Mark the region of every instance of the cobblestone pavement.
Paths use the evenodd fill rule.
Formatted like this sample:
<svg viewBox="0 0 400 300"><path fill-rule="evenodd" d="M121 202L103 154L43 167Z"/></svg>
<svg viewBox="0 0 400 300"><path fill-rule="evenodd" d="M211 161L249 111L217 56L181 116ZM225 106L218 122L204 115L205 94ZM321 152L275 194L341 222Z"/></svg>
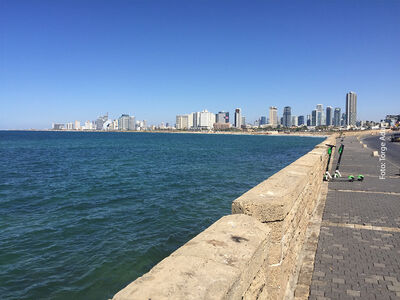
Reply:
<svg viewBox="0 0 400 300"><path fill-rule="evenodd" d="M386 180L379 179L380 171L380 164L377 157L371 156L372 150L363 146L356 137L346 137L343 142L345 146L340 170L344 176L363 174L366 178L361 182L348 182L344 181L330 182L328 186L328 194L326 200L314 266L309 299L400 299L400 180L399 171L395 165L386 163ZM333 165L336 166L337 154Z"/></svg>

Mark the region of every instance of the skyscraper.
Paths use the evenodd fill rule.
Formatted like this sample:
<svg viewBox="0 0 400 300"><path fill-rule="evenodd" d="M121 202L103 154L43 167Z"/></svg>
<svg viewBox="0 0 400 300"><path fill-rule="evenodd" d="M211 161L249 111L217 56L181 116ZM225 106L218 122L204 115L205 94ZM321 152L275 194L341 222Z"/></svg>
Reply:
<svg viewBox="0 0 400 300"><path fill-rule="evenodd" d="M72 122L68 122L67 124L66 122L66 129L69 130L73 130L73 123Z"/></svg>
<svg viewBox="0 0 400 300"><path fill-rule="evenodd" d="M128 130L129 128L129 115L125 114L122 114L120 118L118 120L118 129L121 130Z"/></svg>
<svg viewBox="0 0 400 300"><path fill-rule="evenodd" d="M331 126L332 124L333 116L332 111L333 113L333 108L331 106L327 106L326 111L326 124L327 126Z"/></svg>
<svg viewBox="0 0 400 300"><path fill-rule="evenodd" d="M261 116L260 118L259 125L263 125L267 124L267 120L266 116Z"/></svg>
<svg viewBox="0 0 400 300"><path fill-rule="evenodd" d="M346 124L346 114L344 113L342 113L341 122L341 126L345 126Z"/></svg>
<svg viewBox="0 0 400 300"><path fill-rule="evenodd" d="M136 128L135 117L133 116L131 116L129 117L128 130L135 130Z"/></svg>
<svg viewBox="0 0 400 300"><path fill-rule="evenodd" d="M356 93L352 92L350 92L346 94L346 125L351 126L356 126L357 116L357 97Z"/></svg>
<svg viewBox="0 0 400 300"><path fill-rule="evenodd" d="M81 129L81 125L80 121L75 121L74 125L74 129L76 130L80 130Z"/></svg>
<svg viewBox="0 0 400 300"><path fill-rule="evenodd" d="M292 124L291 123L292 119L291 121L291 108L290 106L286 106L285 108L284 106L283 119L283 124L281 124L285 127L291 127Z"/></svg>
<svg viewBox="0 0 400 300"><path fill-rule="evenodd" d="M312 117L311 122L311 126L318 126L316 125L317 123L317 112L316 110L312 110L312 114L311 115Z"/></svg>
<svg viewBox="0 0 400 300"><path fill-rule="evenodd" d="M272 127L277 127L278 123L278 121L277 108L273 106L272 105L269 109L269 122Z"/></svg>
<svg viewBox="0 0 400 300"><path fill-rule="evenodd" d="M298 121L297 116L293 115L291 118L291 126L298 126Z"/></svg>
<svg viewBox="0 0 400 300"><path fill-rule="evenodd" d="M221 111L223 112L219 112L216 116L216 123L222 124L229 123L229 112L227 112Z"/></svg>
<svg viewBox="0 0 400 300"><path fill-rule="evenodd" d="M103 116L99 116L97 119L95 123L96 123L96 130L103 130L103 126L104 124L108 119L108 112L107 114Z"/></svg>
<svg viewBox="0 0 400 300"><path fill-rule="evenodd" d="M323 105L321 104L317 104L316 109L316 126L319 126L326 125L324 121Z"/></svg>
<svg viewBox="0 0 400 300"><path fill-rule="evenodd" d="M334 111L333 125L337 127L340 127L341 125L341 121L340 123L341 117L341 109L337 107L336 107Z"/></svg>
<svg viewBox="0 0 400 300"><path fill-rule="evenodd" d="M311 126L311 115L307 115L307 121L306 125L309 126Z"/></svg>
<svg viewBox="0 0 400 300"><path fill-rule="evenodd" d="M176 118L176 129L181 129L179 130L185 129L189 129L189 115L177 115Z"/></svg>
<svg viewBox="0 0 400 300"><path fill-rule="evenodd" d="M300 116L298 118L298 126L304 125L304 115Z"/></svg>
<svg viewBox="0 0 400 300"><path fill-rule="evenodd" d="M200 112L194 112L193 114L192 112L193 120L193 128L198 128L199 126Z"/></svg>
<svg viewBox="0 0 400 300"><path fill-rule="evenodd" d="M213 113L206 111L208 110L204 110L199 113L199 122L198 127L202 129L205 129L209 130L214 127L213 126L216 120L216 115Z"/></svg>
<svg viewBox="0 0 400 300"><path fill-rule="evenodd" d="M241 110L240 108L236 108L235 111L234 127L239 128L241 128L242 122Z"/></svg>
<svg viewBox="0 0 400 300"><path fill-rule="evenodd" d="M127 114L122 114L120 118L118 120L118 129L121 130L134 130L136 129L135 118L134 116L130 116Z"/></svg>

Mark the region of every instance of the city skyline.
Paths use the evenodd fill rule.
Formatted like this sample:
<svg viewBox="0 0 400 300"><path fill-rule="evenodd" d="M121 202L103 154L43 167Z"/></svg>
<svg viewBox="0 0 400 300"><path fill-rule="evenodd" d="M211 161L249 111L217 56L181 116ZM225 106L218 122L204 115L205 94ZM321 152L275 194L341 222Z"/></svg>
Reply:
<svg viewBox="0 0 400 300"><path fill-rule="evenodd" d="M254 128L263 128L267 127L278 128L303 127L316 127L326 126L327 128L332 127L353 128L362 126L364 123L375 122L374 120L359 120L357 117L357 94L351 91L346 94L345 109L346 113L341 114L341 107L333 107L328 105L325 110L323 104L317 104L315 109L311 111L311 115L293 115L290 105L284 107L282 116L279 122L278 109L274 106L270 106L268 111L269 117L262 115L253 122L246 122L246 117L242 113L241 108L236 108L231 122L228 112L223 110L216 113L210 112L206 109L199 112L193 112L184 114L176 115L175 124L161 122L161 125L148 124L146 120L140 121L136 120L135 116L127 114L123 114L117 119L110 119L108 113L104 116L100 116L94 121L87 121L81 127L81 121L69 122L64 124L60 123L52 123L52 129L62 130L145 130L158 128L167 129L190 130L225 130L233 128L241 129L249 127ZM385 122L388 121L388 114L386 116Z"/></svg>
<svg viewBox="0 0 400 300"><path fill-rule="evenodd" d="M400 41L394 38L400 30L400 3L396 1L357 2L337 1L328 3L307 1L282 3L225 1L188 3L181 1L167 3L159 1L137 2L89 2L43 1L33 3L28 1L4 1L0 15L0 34L2 38L0 56L0 129L45 129L53 122L94 119L108 111L113 119L126 112L147 120L150 125L165 122L175 123L175 114L206 109L215 112L222 110L231 112L240 107L248 120L256 120L262 115L268 115L268 108L274 104L281 113L284 106L290 106L297 116L311 114L305 107L315 107L315 102L344 109L343 91L356 91L363 104L357 111L358 119L378 121L388 114L396 114L400 95L398 89L400 61Z"/></svg>
<svg viewBox="0 0 400 300"><path fill-rule="evenodd" d="M302 110L305 113L299 113L295 111L296 115L292 114L294 110L292 106L276 106L278 105L272 106L266 105L266 109L265 109L253 118L246 117L247 119L246 124L253 124L258 121L263 117L269 119L271 107L273 107L278 120L278 125L280 122L280 118L284 116L284 111L286 107L289 107L291 111L291 116L302 117L306 118L308 115L312 116L312 110L307 110L303 105ZM56 120L52 119L50 123L43 127L39 128L32 127L18 128L0 128L0 130L10 130L14 129L18 130L31 129L51 129L50 125L59 123L68 125L72 123L70 130L75 127L74 123L78 121L76 117L68 120ZM348 94L354 93L357 99L357 93L349 91L344 97L343 103L333 106L326 104L317 104L316 107L321 106L322 117L326 115L326 108L330 108L334 109L339 108L342 112L346 112ZM146 121L148 126L158 126L161 124L175 124L177 113L175 116L161 117L160 121L150 122L143 118L139 119ZM385 116L394 112L390 112L375 119L363 119L357 114L356 121L373 121L377 122L384 120ZM79 120L82 124L86 122L96 122L96 121L102 113L96 115L92 114L90 114L95 117L84 118ZM125 115L128 113L115 113L109 114L107 111L106 116L110 115L110 120L118 120L121 115ZM236 108L232 110L230 122L234 128L235 121L234 116ZM316 126L325 125L326 119L320 121L316 120ZM229 110L225 110L217 109L218 112L229 112ZM332 126L334 119L332 110ZM136 116L136 114L131 112L132 116ZM207 112L207 109L201 109L201 111L206 110ZM184 113L177 115L185 115ZM310 126L315 126L311 124ZM346 118L345 122L347 122Z"/></svg>

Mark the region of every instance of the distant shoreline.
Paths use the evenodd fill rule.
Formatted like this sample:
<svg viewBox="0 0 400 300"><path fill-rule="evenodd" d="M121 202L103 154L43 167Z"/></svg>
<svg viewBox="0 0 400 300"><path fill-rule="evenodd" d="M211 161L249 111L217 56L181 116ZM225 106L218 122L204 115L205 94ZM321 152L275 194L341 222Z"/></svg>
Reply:
<svg viewBox="0 0 400 300"><path fill-rule="evenodd" d="M0 130L1 131L9 132L13 131L20 132L57 132L80 133L154 133L177 134L201 134L224 135L246 135L269 136L290 136L313 137L327 137L335 132L298 132L282 133L274 131L256 132L217 131L215 132L198 131L194 131L160 130L136 131L122 131L112 130L108 131L88 130L65 130L27 129L10 129L8 130Z"/></svg>

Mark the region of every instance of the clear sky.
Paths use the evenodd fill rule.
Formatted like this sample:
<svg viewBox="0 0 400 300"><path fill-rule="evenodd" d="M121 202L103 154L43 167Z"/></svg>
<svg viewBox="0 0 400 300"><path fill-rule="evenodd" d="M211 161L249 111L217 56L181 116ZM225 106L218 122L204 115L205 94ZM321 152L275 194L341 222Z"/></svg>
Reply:
<svg viewBox="0 0 400 300"><path fill-rule="evenodd" d="M130 1L72 0L40 1L0 0L0 129L49 128L52 122L95 120L98 115L108 112L115 119L122 113L128 113L154 124L162 121L174 123L175 115L206 109L213 112L224 110L233 114L234 108L241 107L247 121L252 121L266 114L270 105L277 106L279 116L286 105L292 106L292 115L309 115L318 103L344 109L346 92L351 91L358 93L358 120L380 120L388 113L400 113L400 0L372 1L365 0L323 1L246 1L192 0Z"/></svg>

